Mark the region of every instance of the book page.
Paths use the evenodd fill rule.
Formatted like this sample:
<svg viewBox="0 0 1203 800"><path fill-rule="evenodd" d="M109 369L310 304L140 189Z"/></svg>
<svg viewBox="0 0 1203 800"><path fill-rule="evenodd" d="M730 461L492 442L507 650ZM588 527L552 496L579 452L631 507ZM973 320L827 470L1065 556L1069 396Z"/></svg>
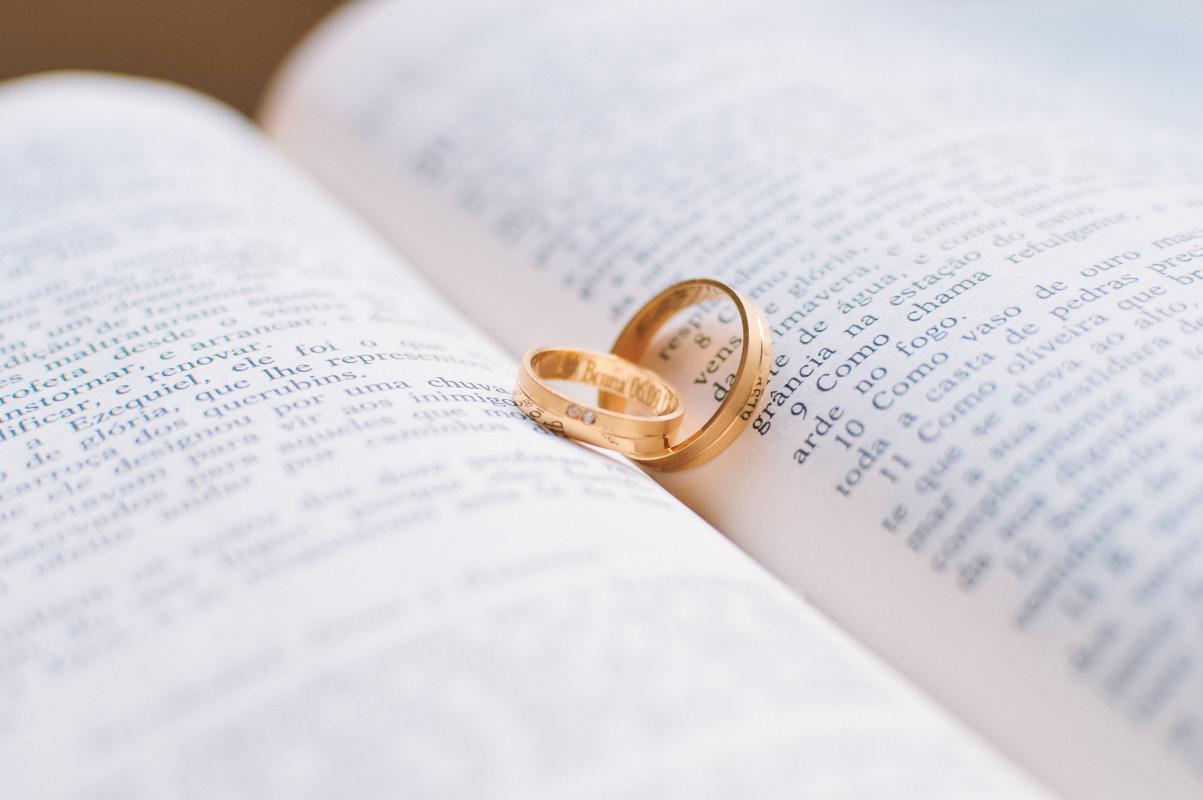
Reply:
<svg viewBox="0 0 1203 800"><path fill-rule="evenodd" d="M449 307L403 262L269 146L243 118L186 91L134 80L66 75L25 80L0 90L0 748L0 794L6 797L514 797L885 796L896 789L921 798L1037 796L1041 793L964 737L961 728L835 630L706 524L630 465L541 432L509 400L516 363Z"/></svg>
<svg viewBox="0 0 1203 800"><path fill-rule="evenodd" d="M1203 789L1203 640L1198 613L1203 563L1198 526L1203 308L1203 172L1188 110L1167 105L1175 68L1197 78L1199 47L1148 47L1169 65L1139 93L1106 83L1106 66L1084 83L1059 68L1097 45L1084 32L1049 57L989 24L940 28L929 8L914 22L879 4L826 10L771 3L712 6L661 4L394 4L360 5L330 22L296 58L266 107L267 124L282 144L373 219L441 286L512 351L562 344L606 348L638 304L672 281L701 274L728 280L760 304L773 328L776 353L768 398L732 449L701 470L662 477L664 485L1018 760L1071 798L1197 797ZM739 348L718 306L682 315L645 359L675 377L703 419L727 393ZM1162 18L1166 40L1187 28Z"/></svg>

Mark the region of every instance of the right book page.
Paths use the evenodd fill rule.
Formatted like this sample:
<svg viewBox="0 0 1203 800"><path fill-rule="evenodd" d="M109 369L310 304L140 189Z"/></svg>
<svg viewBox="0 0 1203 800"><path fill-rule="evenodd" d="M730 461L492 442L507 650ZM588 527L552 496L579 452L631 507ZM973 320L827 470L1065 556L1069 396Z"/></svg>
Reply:
<svg viewBox="0 0 1203 800"><path fill-rule="evenodd" d="M877 5L828 11L757 2L737 9L666 5L376 4L357 6L328 23L285 71L265 110L268 127L281 143L381 226L422 269L512 351L559 343L604 348L642 301L672 281L701 274L725 279L756 300L773 326L776 355L768 399L734 447L707 467L661 478L667 487L1034 772L1073 798L1196 797L1203 789L1203 527L1196 521L1203 502L1203 396L1203 168L1185 114L1159 112L1155 98L1177 96L1151 77L1146 95L1062 75L1055 59L1033 64L994 42L990 25L924 26ZM647 360L675 377L702 418L722 399L734 369L720 307L684 315Z"/></svg>

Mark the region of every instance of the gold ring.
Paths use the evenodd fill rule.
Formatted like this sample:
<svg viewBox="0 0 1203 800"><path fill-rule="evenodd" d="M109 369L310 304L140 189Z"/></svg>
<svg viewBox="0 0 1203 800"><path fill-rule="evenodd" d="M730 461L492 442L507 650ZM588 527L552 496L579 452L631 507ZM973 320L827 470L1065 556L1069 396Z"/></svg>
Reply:
<svg viewBox="0 0 1203 800"><path fill-rule="evenodd" d="M546 348L529 351L522 362L513 396L520 409L548 431L617 451L631 457L649 456L665 452L684 418L684 406L677 392L656 373L612 354L586 352L562 348ZM648 409L655 416L640 416L594 408L578 402L550 388L544 381L557 379L573 381L592 385L623 401L634 400Z"/></svg>
<svg viewBox="0 0 1203 800"><path fill-rule="evenodd" d="M635 314L620 333L612 348L613 354L637 363L660 328L682 309L707 301L725 299L733 301L740 318L742 334L741 360L730 390L710 419L687 438L656 454L638 454L630 456L645 467L660 470L677 470L699 466L719 454L742 432L754 413L766 388L771 355L771 332L759 309L728 285L714 279L690 279L669 287L654 297ZM599 395L600 407L620 413L626 406L625 398L602 387Z"/></svg>

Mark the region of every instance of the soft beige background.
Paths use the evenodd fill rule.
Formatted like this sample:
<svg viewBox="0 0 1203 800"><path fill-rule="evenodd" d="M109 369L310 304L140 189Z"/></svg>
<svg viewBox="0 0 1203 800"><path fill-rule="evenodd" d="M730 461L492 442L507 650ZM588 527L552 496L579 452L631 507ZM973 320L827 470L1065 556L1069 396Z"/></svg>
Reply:
<svg viewBox="0 0 1203 800"><path fill-rule="evenodd" d="M331 9L339 4L339 0L0 0L0 80L40 71L67 68L107 70L153 76L184 83L225 100L250 114L269 78L288 50Z"/></svg>

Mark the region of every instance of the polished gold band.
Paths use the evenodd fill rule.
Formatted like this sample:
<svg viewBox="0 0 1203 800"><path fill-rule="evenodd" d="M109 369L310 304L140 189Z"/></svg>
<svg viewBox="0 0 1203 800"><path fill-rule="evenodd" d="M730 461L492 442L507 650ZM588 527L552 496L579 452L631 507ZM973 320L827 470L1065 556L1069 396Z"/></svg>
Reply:
<svg viewBox="0 0 1203 800"><path fill-rule="evenodd" d="M665 452L684 417L684 408L679 396L658 374L612 354L587 352L560 348L546 348L528 351L519 369L518 382L512 396L523 411L546 429L575 439L615 450L633 458ZM544 381L558 379L590 384L612 396L622 399L624 410L627 400L634 400L648 409L655 416L638 416L586 406L548 387Z"/></svg>
<svg viewBox="0 0 1203 800"><path fill-rule="evenodd" d="M690 436L658 453L641 452L630 456L644 466L659 470L677 470L699 466L720 453L740 434L754 413L766 388L771 355L771 333L766 321L754 305L726 284L712 279L692 279L671 286L654 297L635 314L620 333L612 348L614 354L631 362L638 362L660 328L681 310L706 301L727 299L734 303L741 321L741 359L730 390L710 419ZM599 396L601 408L613 412L623 412L626 406L626 397L602 387Z"/></svg>

